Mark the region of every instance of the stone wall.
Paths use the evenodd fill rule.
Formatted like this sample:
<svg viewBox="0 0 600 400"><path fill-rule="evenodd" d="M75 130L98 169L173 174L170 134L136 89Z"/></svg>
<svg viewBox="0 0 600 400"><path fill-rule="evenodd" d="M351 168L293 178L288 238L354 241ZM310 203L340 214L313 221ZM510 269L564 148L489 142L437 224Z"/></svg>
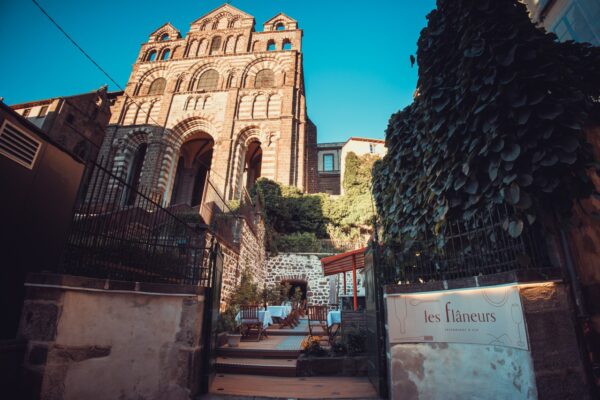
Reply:
<svg viewBox="0 0 600 400"><path fill-rule="evenodd" d="M282 253L273 257L269 257L266 263L266 282L269 286L278 284L285 280L290 279L303 280L307 282L307 304L313 304L326 305L336 301L330 298L330 293L335 291L337 287L337 277L324 277L322 270L320 259L317 255L311 254L304 254Z"/></svg>
<svg viewBox="0 0 600 400"><path fill-rule="evenodd" d="M192 399L199 392L201 359L200 355L204 299L204 289L193 286L133 283L84 278L60 275L38 274L29 276L27 297L24 305L19 333L20 337L28 341L23 368L23 398L33 398L45 400L110 399L171 399Z"/></svg>
<svg viewBox="0 0 600 400"><path fill-rule="evenodd" d="M224 258L223 263L223 272L221 294L221 307L223 310L227 302L241 278L242 272L249 268L255 281L261 288L265 282L267 273L265 266L266 253L265 246L265 227L263 219L259 216L252 223L252 228L245 218L240 218L240 232L239 243L229 243L219 239Z"/></svg>
<svg viewBox="0 0 600 400"><path fill-rule="evenodd" d="M520 292L534 366L538 393L539 398L555 400L570 398L577 399L591 399L590 388L578 343L575 321L575 311L571 300L568 286L562 283L543 285L521 286Z"/></svg>

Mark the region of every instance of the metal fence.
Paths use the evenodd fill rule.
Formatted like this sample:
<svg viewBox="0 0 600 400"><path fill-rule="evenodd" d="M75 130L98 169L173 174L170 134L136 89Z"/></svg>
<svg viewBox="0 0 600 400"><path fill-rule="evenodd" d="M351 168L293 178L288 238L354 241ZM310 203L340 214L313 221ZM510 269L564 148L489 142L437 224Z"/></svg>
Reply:
<svg viewBox="0 0 600 400"><path fill-rule="evenodd" d="M69 237L59 267L60 272L73 275L107 279L142 282L185 284L208 286L210 274L208 263L202 262L206 255L206 226L197 221L186 221L178 217L174 212L161 206L161 198L147 191L139 190L126 182L119 171L113 173L104 166L95 164L90 172L90 178L80 193Z"/></svg>
<svg viewBox="0 0 600 400"><path fill-rule="evenodd" d="M542 234L541 228L538 223L525 227L518 238L511 237L506 228L507 221L515 214L507 207L496 207L476 214L468 223L464 221L449 221L438 236L431 235L424 240L414 242L409 251L398 247L388 247L384 253L381 272L384 283L419 283L446 280L498 273L517 270L552 267L548 257L547 244Z"/></svg>

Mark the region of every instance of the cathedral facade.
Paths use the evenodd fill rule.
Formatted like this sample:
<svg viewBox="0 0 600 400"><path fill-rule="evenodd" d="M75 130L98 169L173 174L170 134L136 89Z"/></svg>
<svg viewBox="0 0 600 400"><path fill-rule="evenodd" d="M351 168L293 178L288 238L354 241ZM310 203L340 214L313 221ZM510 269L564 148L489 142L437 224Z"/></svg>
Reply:
<svg viewBox="0 0 600 400"><path fill-rule="evenodd" d="M177 29L168 23L155 30L142 46L124 91L113 96L111 109L112 115L99 159L132 185L154 193L165 205L186 204L194 207L201 203L204 190L209 183L227 200L239 199L244 189L251 187L257 178L264 177L311 192L317 191L316 162L316 126L307 118L302 55L302 31L295 20L281 13L264 23L262 32L255 31L255 18L226 3L193 22L185 38Z"/></svg>

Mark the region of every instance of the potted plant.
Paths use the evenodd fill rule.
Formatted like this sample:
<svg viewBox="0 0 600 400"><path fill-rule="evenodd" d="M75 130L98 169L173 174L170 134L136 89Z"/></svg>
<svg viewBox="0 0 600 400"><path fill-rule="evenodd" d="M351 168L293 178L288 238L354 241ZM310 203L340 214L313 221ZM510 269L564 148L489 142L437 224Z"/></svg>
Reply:
<svg viewBox="0 0 600 400"><path fill-rule="evenodd" d="M220 316L220 320L221 330L227 333L227 342L229 347L238 347L242 336L239 329L240 325L236 319L237 311L236 307L230 304L226 309Z"/></svg>

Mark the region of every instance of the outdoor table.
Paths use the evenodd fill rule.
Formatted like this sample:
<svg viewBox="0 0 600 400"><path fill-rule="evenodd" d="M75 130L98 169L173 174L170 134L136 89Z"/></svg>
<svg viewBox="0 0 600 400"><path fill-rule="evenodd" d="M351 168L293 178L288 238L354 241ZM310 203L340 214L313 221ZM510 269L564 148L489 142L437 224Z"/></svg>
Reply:
<svg viewBox="0 0 600 400"><path fill-rule="evenodd" d="M341 311L337 310L333 310L328 312L327 317L327 325L330 327L335 324L340 324L341 322Z"/></svg>
<svg viewBox="0 0 600 400"><path fill-rule="evenodd" d="M259 310L258 313L258 317L261 322L262 322L264 327L268 326L273 324L273 322L271 314L268 310ZM240 313L238 312L236 316L236 321L240 322Z"/></svg>
<svg viewBox="0 0 600 400"><path fill-rule="evenodd" d="M284 306L267 306L267 309L272 317L280 318L283 319L287 317L291 311L292 307L290 306L282 305Z"/></svg>

